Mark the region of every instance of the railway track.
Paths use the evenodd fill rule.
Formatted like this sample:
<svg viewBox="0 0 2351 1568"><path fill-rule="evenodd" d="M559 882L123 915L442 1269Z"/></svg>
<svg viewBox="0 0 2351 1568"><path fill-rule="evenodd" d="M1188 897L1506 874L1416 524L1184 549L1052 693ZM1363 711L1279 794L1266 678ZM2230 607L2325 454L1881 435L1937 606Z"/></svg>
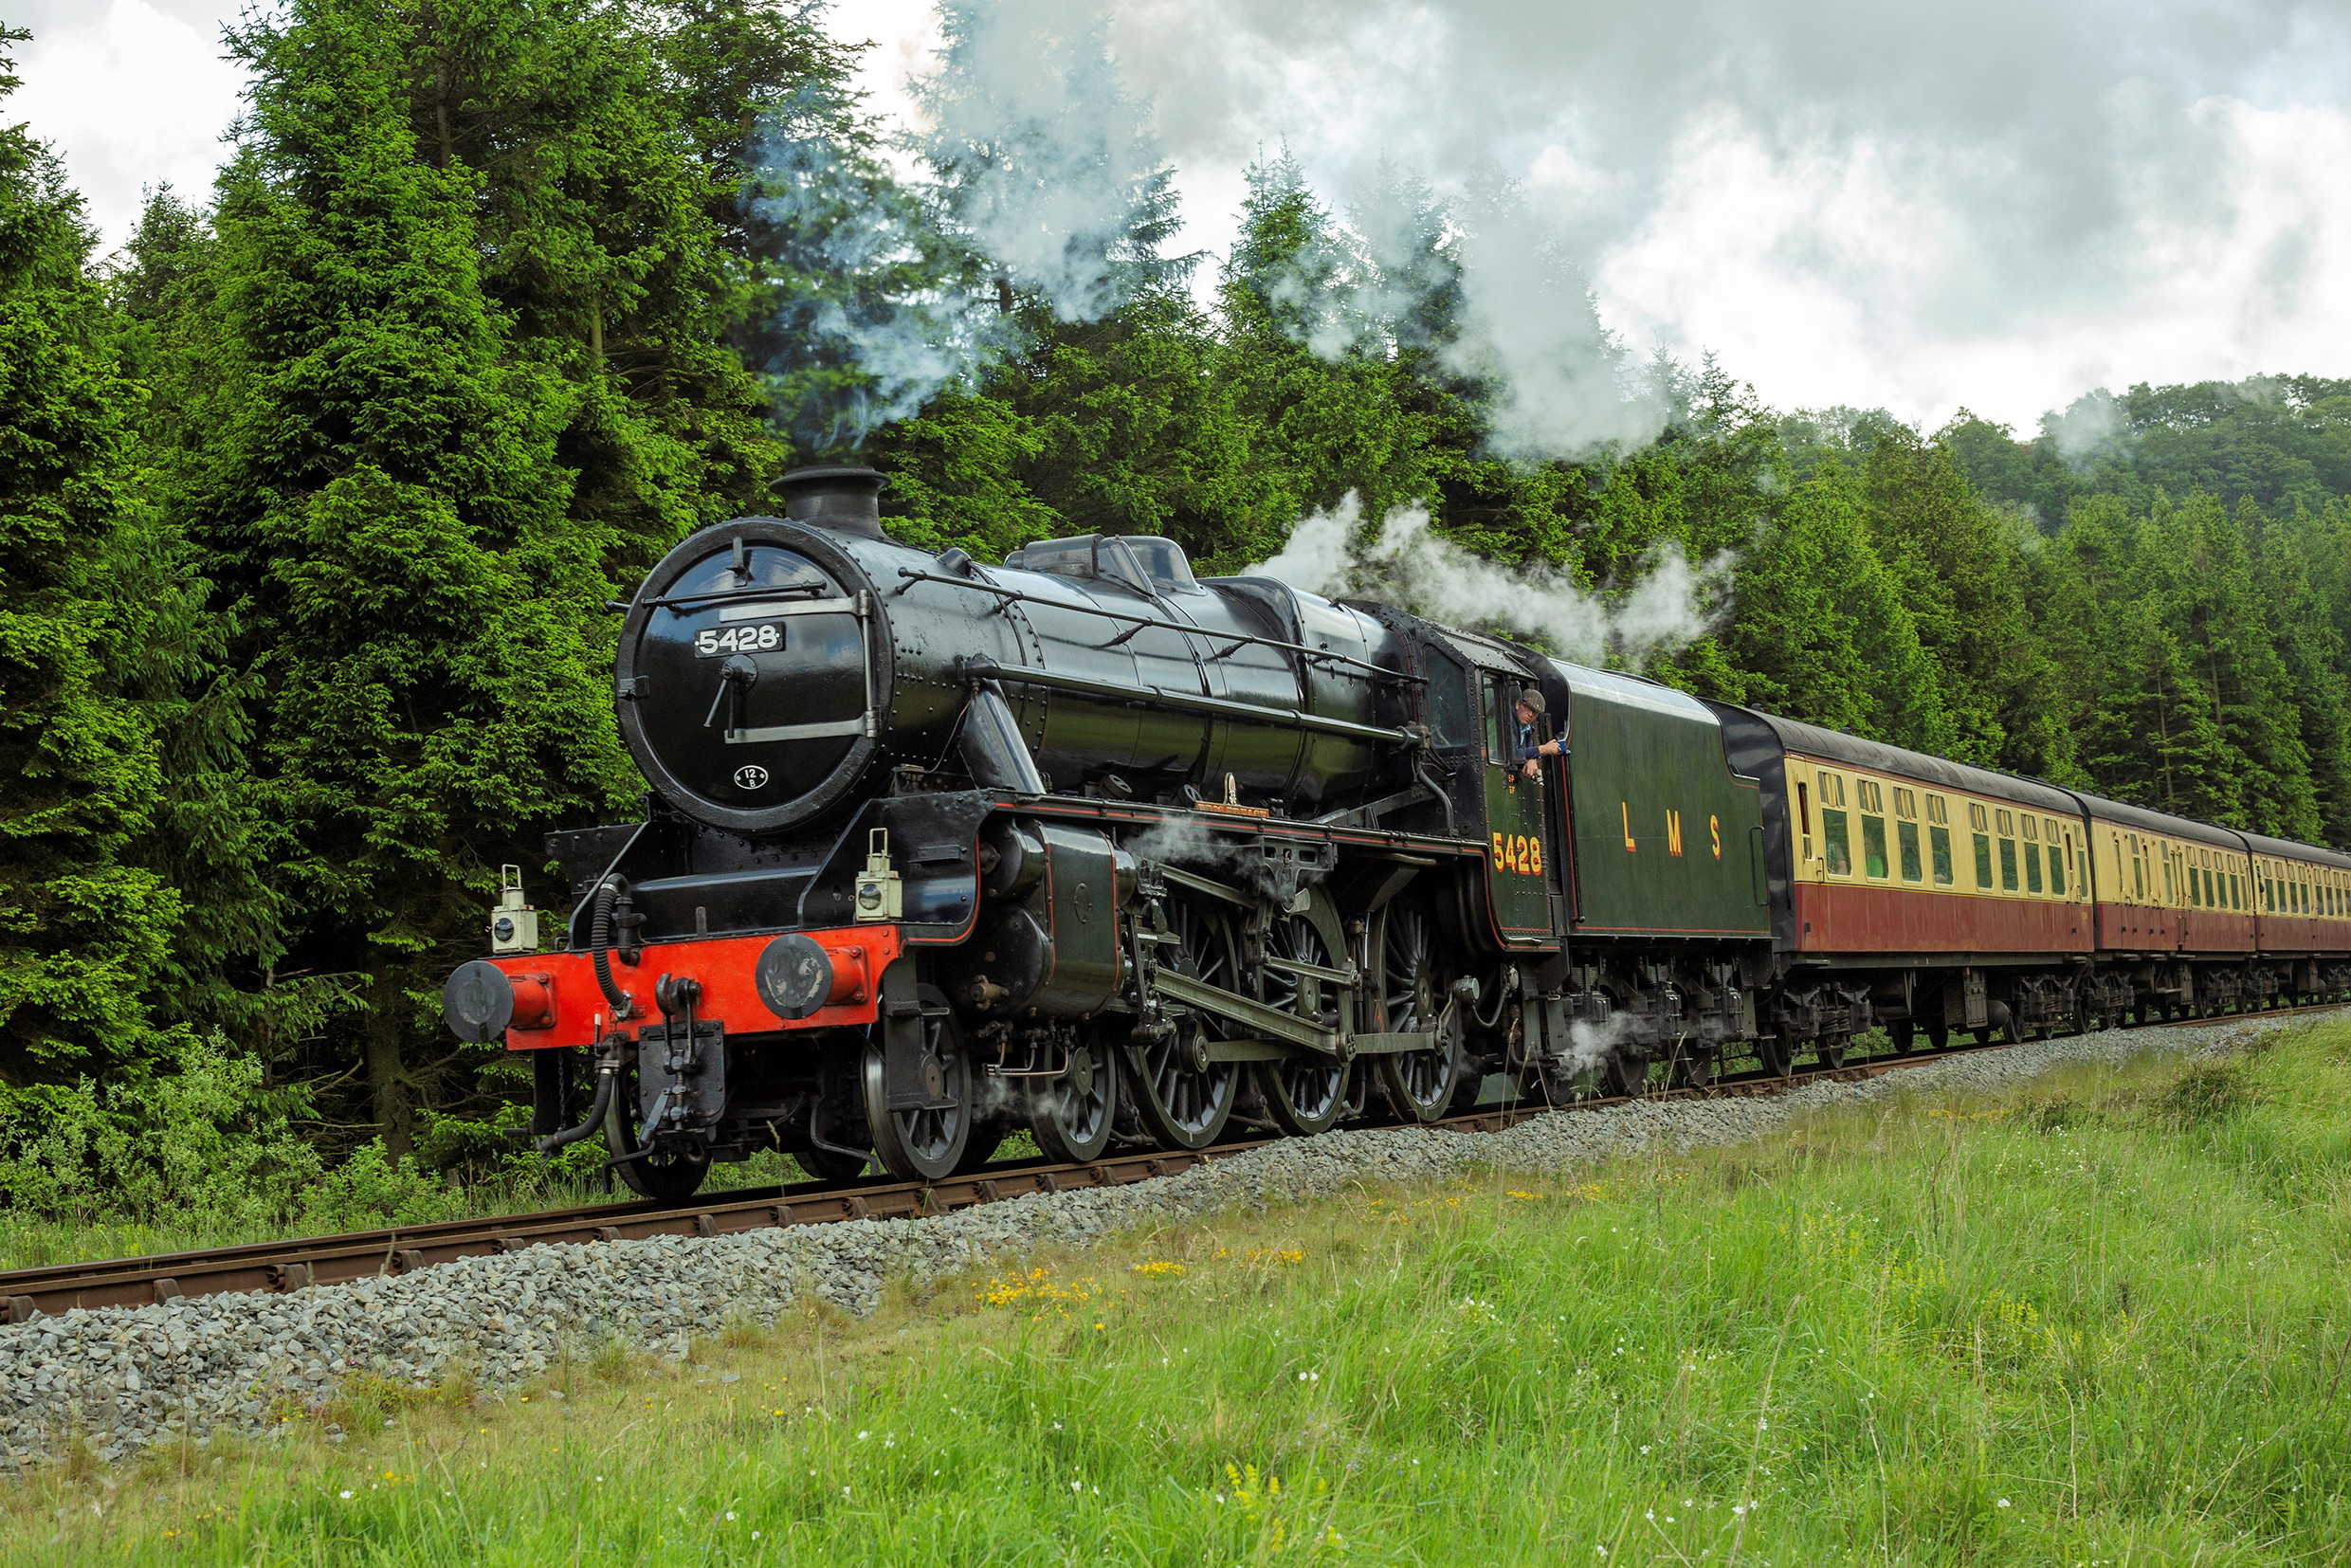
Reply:
<svg viewBox="0 0 2351 1568"><path fill-rule="evenodd" d="M549 1243L590 1243L666 1235L715 1236L783 1226L932 1215L1029 1194L1113 1187L1177 1173L1282 1140L1259 1137L1220 1143L1199 1151L1126 1153L1078 1165L1015 1160L927 1184L879 1177L709 1193L675 1206L634 1201L164 1254L0 1272L0 1321L12 1323L79 1308L147 1305L206 1295L284 1291L379 1275L407 1274L472 1256L492 1255ZM1757 1071L1704 1086L1663 1089L1642 1097L1645 1101L1774 1095L1814 1082L1855 1082L1951 1056L2009 1048L2004 1043L1927 1048L1781 1077ZM1535 1101L1483 1109L1426 1124L1469 1132L1494 1132L1557 1109L1595 1109L1629 1103L1610 1095L1558 1105ZM2146 1026L2190 1028L2341 1009L2346 1003L2319 1004Z"/></svg>

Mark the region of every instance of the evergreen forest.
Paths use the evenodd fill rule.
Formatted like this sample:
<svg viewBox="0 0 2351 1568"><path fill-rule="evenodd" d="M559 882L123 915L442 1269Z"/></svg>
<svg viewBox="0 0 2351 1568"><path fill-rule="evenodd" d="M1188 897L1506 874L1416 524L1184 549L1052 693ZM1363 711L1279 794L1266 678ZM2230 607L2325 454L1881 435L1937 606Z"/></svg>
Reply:
<svg viewBox="0 0 2351 1568"><path fill-rule="evenodd" d="M261 1202L355 1172L395 1195L512 1170L527 1086L498 1051L457 1045L437 1020L443 977L478 950L500 865L524 865L540 905L561 903L539 845L550 830L632 817L643 791L611 717L611 600L690 529L775 505L772 482L808 461L865 461L888 472L887 523L903 541L995 559L1029 540L1087 530L1174 536L1206 575L1278 554L1301 519L1354 501L1365 524L1418 504L1462 552L1619 601L1670 556L1704 570L1689 634L1619 655L1671 684L1881 739L2281 836L2351 845L2351 381L2299 374L2096 395L2024 432L1965 415L1929 431L1869 409L1773 410L1723 364L1648 358L1608 339L1569 271L1609 385L1652 412L1653 437L1543 456L1498 434L1508 388L1464 324L1468 236L1506 221L1509 193L1453 203L1396 172L1377 226L1321 194L1279 147L1260 154L1229 254L1182 255L1171 169L1103 152L1115 216L1040 259L1003 252L990 206L1030 161L1018 137L896 144L853 90L857 58L802 0L292 0L228 35L252 94L210 191L154 190L128 243L108 253L38 125L13 123L0 60L0 1197L48 1212L113 1212L213 1186Z"/></svg>

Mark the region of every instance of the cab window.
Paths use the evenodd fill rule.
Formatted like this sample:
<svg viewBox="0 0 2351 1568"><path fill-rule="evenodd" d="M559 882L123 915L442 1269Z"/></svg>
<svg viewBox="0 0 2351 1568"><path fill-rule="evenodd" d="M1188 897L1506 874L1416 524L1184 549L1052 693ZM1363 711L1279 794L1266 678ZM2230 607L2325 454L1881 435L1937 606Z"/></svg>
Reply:
<svg viewBox="0 0 2351 1568"><path fill-rule="evenodd" d="M1438 746L1465 750L1471 742L1471 684L1464 665L1441 650L1431 647L1428 649L1426 701L1430 725Z"/></svg>

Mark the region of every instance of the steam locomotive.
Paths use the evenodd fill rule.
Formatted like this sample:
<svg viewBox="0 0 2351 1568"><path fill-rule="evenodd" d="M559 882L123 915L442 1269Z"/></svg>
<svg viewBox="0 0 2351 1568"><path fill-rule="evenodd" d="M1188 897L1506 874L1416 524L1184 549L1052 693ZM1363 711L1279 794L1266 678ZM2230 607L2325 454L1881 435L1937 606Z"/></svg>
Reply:
<svg viewBox="0 0 2351 1568"><path fill-rule="evenodd" d="M998 565L905 548L882 530L875 471L820 466L786 476L786 517L745 517L694 533L655 566L626 608L614 670L618 726L650 787L646 820L551 837L574 909L552 952L512 867L483 957L449 977L444 1011L457 1035L529 1054L541 1148L599 1137L632 1189L662 1200L690 1195L713 1162L776 1149L828 1176L880 1165L908 1180L974 1169L1021 1128L1052 1158L1083 1162L1115 1142L1194 1149L1242 1128L1307 1136L1371 1109L1423 1122L1480 1101L1704 1083L1737 1056L1785 1075L1801 1055L1840 1064L1854 1035L1882 1027L1897 1049L1962 1030L1985 1038L2351 990L2351 856L2197 824L1810 727L1367 603L1336 603L1267 577L1198 578L1171 539L1091 535L1030 544ZM1513 703L1525 687L1541 691L1562 749L1527 769Z"/></svg>

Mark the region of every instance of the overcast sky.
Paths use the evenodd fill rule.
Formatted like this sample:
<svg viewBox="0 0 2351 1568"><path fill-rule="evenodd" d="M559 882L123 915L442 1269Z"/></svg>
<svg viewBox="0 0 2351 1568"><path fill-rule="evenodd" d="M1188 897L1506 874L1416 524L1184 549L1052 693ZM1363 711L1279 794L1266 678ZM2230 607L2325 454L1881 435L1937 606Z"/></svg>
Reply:
<svg viewBox="0 0 2351 1568"><path fill-rule="evenodd" d="M1636 349L1711 350L1777 406L1878 405L1935 426L1960 406L2023 427L2090 388L2292 371L2351 375L2351 0L1980 0L1925 5L1888 0L995 0L1006 14L1099 16L1129 88L1154 105L1153 133L1180 170L1193 246L1219 249L1230 236L1241 166L1263 149L1286 143L1342 207L1359 196L1383 158L1452 185L1486 169L1514 179L1592 277L1605 323ZM0 0L0 16L37 34L17 57L25 83L7 110L58 148L110 245L121 241L146 184L206 190L241 87L217 41L241 0ZM927 67L937 31L927 0L842 0L831 22L840 36L875 41L866 75L876 108L906 113L905 80Z"/></svg>

